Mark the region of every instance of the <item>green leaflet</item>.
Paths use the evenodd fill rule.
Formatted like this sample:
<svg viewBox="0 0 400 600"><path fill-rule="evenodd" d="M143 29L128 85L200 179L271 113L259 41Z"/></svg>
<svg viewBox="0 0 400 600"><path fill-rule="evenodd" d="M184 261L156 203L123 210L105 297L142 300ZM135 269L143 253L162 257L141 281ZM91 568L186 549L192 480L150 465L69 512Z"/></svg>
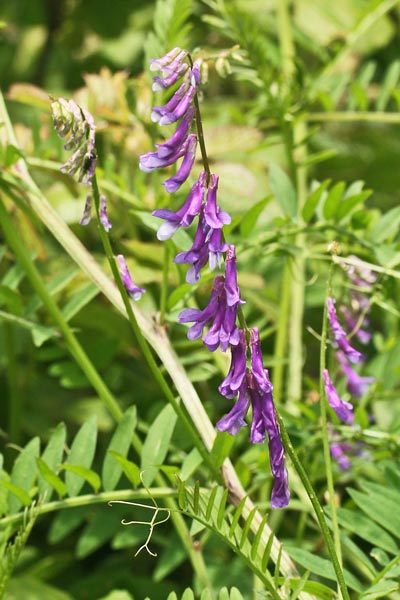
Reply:
<svg viewBox="0 0 400 600"><path fill-rule="evenodd" d="M77 433L72 443L70 452L65 466L72 465L89 469L93 460L96 446L97 434L96 417L94 416L85 422ZM73 469L67 471L65 479L68 493L70 497L78 495L84 484L85 479L82 472L78 475Z"/></svg>
<svg viewBox="0 0 400 600"><path fill-rule="evenodd" d="M167 454L170 442L175 426L177 419L176 415L172 406L168 405L163 408L150 427L143 446L141 460L141 470L144 471L144 481L147 486L151 484L157 472L157 467L162 464Z"/></svg>
<svg viewBox="0 0 400 600"><path fill-rule="evenodd" d="M36 472L36 465L35 461L39 454L40 450L40 441L38 437L35 437L27 444L15 461L11 474L10 483L17 488L20 488L26 492L30 491L35 480ZM22 496L18 498L15 494L9 495L9 508L10 514L16 513L22 505Z"/></svg>
<svg viewBox="0 0 400 600"><path fill-rule="evenodd" d="M103 464L102 471L102 477L103 489L106 491L114 490L117 485L123 471L121 464L116 463L115 458L110 452L113 451L118 453L122 457L126 457L132 440L132 435L137 423L136 407L132 406L123 415L110 441Z"/></svg>

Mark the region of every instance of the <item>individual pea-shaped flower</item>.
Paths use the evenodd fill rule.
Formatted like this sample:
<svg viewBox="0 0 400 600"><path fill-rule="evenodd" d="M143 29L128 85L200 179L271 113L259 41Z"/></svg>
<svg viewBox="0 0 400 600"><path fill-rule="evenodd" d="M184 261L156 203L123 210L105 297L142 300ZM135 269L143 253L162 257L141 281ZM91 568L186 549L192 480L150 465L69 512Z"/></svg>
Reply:
<svg viewBox="0 0 400 600"><path fill-rule="evenodd" d="M339 394L333 384L327 369L323 369L323 374L325 389L328 402L331 407L335 412L337 416L342 422L350 424L354 421L353 407L351 403L347 402L340 398Z"/></svg>
<svg viewBox="0 0 400 600"><path fill-rule="evenodd" d="M172 237L179 227L186 227L190 226L196 216L200 213L203 201L205 188L206 174L202 172L198 179L192 187L187 199L179 210L175 212L168 209L157 209L151 214L156 217L166 220L160 227L157 233L157 238L163 241Z"/></svg>
<svg viewBox="0 0 400 600"><path fill-rule="evenodd" d="M354 397L359 398L365 395L368 390L370 384L374 382L375 378L371 376L364 377L358 374L350 365L344 353L339 350L336 354L338 360L342 371L346 378L346 385L347 389Z"/></svg>
<svg viewBox="0 0 400 600"><path fill-rule="evenodd" d="M361 320L361 324L358 323L359 320L358 315L354 314L345 306L341 306L340 311L342 314L349 330L354 332L355 337L359 340L359 342L365 345L369 343L373 334L364 328L369 326L369 321L364 315Z"/></svg>
<svg viewBox="0 0 400 600"><path fill-rule="evenodd" d="M187 139L185 146L185 149L182 162L176 174L162 183L168 193L176 192L188 178L195 160L196 149L197 145L197 138L196 134L190 134Z"/></svg>
<svg viewBox="0 0 400 600"><path fill-rule="evenodd" d="M360 362L363 358L362 353L358 351L350 345L347 339L346 334L344 330L340 324L337 317L336 310L334 305L334 301L330 296L327 300L329 324L335 341L338 347L343 351L350 361L355 363Z"/></svg>
<svg viewBox="0 0 400 600"><path fill-rule="evenodd" d="M214 229L219 229L231 222L231 218L229 214L221 209L217 204L216 200L219 176L215 174L211 174L210 181L207 193L207 197L204 209L204 215L207 225Z"/></svg>
<svg viewBox="0 0 400 600"><path fill-rule="evenodd" d="M132 279L124 256L121 254L116 257L120 272L122 281L126 290L132 298L136 301L140 300L141 296L146 290L135 285Z"/></svg>
<svg viewBox="0 0 400 600"><path fill-rule="evenodd" d="M212 292L208 306L204 310L194 309L192 308L183 310L178 319L180 323L195 322L188 332L188 338L192 340L196 339L202 335L204 327L211 326L208 332L204 335L203 340L204 343L210 351L214 351L220 346L222 351L226 351L229 345L237 345L239 342L239 331L236 325L236 307L229 307L226 302L225 279L223 276L217 276L214 281Z"/></svg>
<svg viewBox="0 0 400 600"><path fill-rule="evenodd" d="M234 436L238 434L241 428L247 425L245 420L250 404L250 396L248 392L247 373L245 371L245 375L235 395L239 392L239 395L237 400L229 412L217 422L216 426L219 431L223 432L227 432Z"/></svg>
<svg viewBox="0 0 400 600"><path fill-rule="evenodd" d="M244 330L239 330L239 343L235 346L231 346L231 364L227 375L223 382L218 387L220 394L230 399L236 396L240 387L241 386L246 375L246 358L247 350L246 335Z"/></svg>

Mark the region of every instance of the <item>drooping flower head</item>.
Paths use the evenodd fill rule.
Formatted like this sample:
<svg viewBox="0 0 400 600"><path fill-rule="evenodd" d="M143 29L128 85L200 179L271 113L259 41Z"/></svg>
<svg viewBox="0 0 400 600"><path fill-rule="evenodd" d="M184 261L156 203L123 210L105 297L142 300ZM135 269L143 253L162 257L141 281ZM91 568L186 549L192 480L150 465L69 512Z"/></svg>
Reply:
<svg viewBox="0 0 400 600"><path fill-rule="evenodd" d="M130 296L136 301L140 300L142 294L146 292L146 290L135 285L132 279L124 256L121 254L116 256L123 284Z"/></svg>
<svg viewBox="0 0 400 600"><path fill-rule="evenodd" d="M344 353L339 350L336 355L342 371L345 376L347 381L346 384L347 389L354 397L359 398L365 395L368 389L369 385L375 381L375 378L371 376L363 377L356 372L350 365Z"/></svg>
<svg viewBox="0 0 400 600"><path fill-rule="evenodd" d="M78 172L78 182L88 186L91 186L97 163L97 157L95 145L95 125L93 117L89 111L83 107L78 106L73 99L68 101L63 98L59 98L51 102L52 115L54 126L58 135L65 140L64 150L74 150L73 155L61 166L61 171L72 177ZM106 198L102 194L100 200L100 220L107 233L112 226L107 215ZM92 196L89 192L87 196L83 214L80 221L80 225L86 225L91 221L92 201Z"/></svg>

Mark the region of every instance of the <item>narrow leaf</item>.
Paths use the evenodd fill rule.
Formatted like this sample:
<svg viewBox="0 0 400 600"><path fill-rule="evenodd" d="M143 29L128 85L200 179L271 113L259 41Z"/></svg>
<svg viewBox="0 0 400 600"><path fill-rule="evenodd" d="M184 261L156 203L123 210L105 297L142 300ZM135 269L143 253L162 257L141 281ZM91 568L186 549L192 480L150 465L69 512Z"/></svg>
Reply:
<svg viewBox="0 0 400 600"><path fill-rule="evenodd" d="M11 475L10 483L18 488L21 488L27 492L31 490L37 473L36 464L36 458L38 457L40 450L40 441L38 437L34 437L24 448L15 461ZM24 502L15 494L13 496L9 496L9 509L11 514L16 513Z"/></svg>
<svg viewBox="0 0 400 600"><path fill-rule="evenodd" d="M229 491L228 489L225 489L222 495L222 497L220 503L218 507L218 511L217 515L216 524L218 528L221 528L225 513L225 509Z"/></svg>
<svg viewBox="0 0 400 600"><path fill-rule="evenodd" d="M137 487L140 482L140 468L133 462L127 459L127 458L112 450L108 450L110 455L121 467L124 473L133 486L133 487Z"/></svg>
<svg viewBox="0 0 400 600"><path fill-rule="evenodd" d="M60 498L66 495L67 489L65 484L52 469L48 466L44 460L39 457L36 460L38 468L41 478L43 492L45 500L48 501L53 488L57 493Z"/></svg>
<svg viewBox="0 0 400 600"><path fill-rule="evenodd" d="M285 216L293 218L297 215L297 202L295 189L289 177L277 164L270 162L269 167L269 176L270 186L273 193Z"/></svg>
<svg viewBox="0 0 400 600"><path fill-rule="evenodd" d="M153 481L158 469L152 467L162 464L167 454L169 445L175 426L177 418L176 414L171 405L167 405L162 410L150 427L143 446L141 460L141 470L145 472L143 477L147 486L151 485Z"/></svg>
<svg viewBox="0 0 400 600"><path fill-rule="evenodd" d="M216 469L219 469L224 461L228 456L233 444L234 444L235 438L227 432L222 432L218 431L214 441L212 448L210 452L210 457Z"/></svg>
<svg viewBox="0 0 400 600"><path fill-rule="evenodd" d="M399 503L379 494L369 494L367 495L353 489L347 489L352 498L361 509L373 520L377 522L384 527L395 536L398 537L400 529L400 514L398 509Z"/></svg>
<svg viewBox="0 0 400 600"><path fill-rule="evenodd" d="M400 223L400 207L396 206L384 214L375 225L372 230L370 236L370 240L374 243L379 244L395 235L398 231Z"/></svg>
<svg viewBox="0 0 400 600"><path fill-rule="evenodd" d="M26 506L31 506L32 500L28 493L24 489L9 482L3 479L0 482L0 486L9 491L13 495L8 497L9 501L9 506L13 501L15 505L18 502L18 509L21 505Z"/></svg>
<svg viewBox="0 0 400 600"><path fill-rule="evenodd" d="M82 484L79 489L80 490L85 480L87 481L96 494L99 490L101 485L101 480L98 474L92 470L86 467L79 465L75 465L66 463L61 465L60 464L60 468L67 471L67 473L73 473L82 480Z"/></svg>
<svg viewBox="0 0 400 600"><path fill-rule="evenodd" d="M323 215L326 220L330 220L335 216L345 189L345 182L337 182L329 192L324 204L323 211Z"/></svg>
<svg viewBox="0 0 400 600"><path fill-rule="evenodd" d="M328 179L320 184L308 197L305 202L303 206L302 213L303 220L307 223L309 223L314 215L317 207L319 203L322 196L330 184L332 180Z"/></svg>
<svg viewBox="0 0 400 600"><path fill-rule="evenodd" d="M205 517L207 521L209 521L214 507L215 498L218 491L218 486L214 486L211 490L207 505Z"/></svg>
<svg viewBox="0 0 400 600"><path fill-rule="evenodd" d="M122 465L115 462L115 457L111 456L110 451L115 451L121 456L126 457L132 440L132 435L137 423L136 407L132 406L123 415L109 444L102 468L102 475L103 487L105 491L110 491L115 489L118 483L123 470Z"/></svg>
<svg viewBox="0 0 400 600"><path fill-rule="evenodd" d="M91 468L95 452L97 436L97 424L96 417L94 416L85 422L77 433L71 446L71 449L66 464L77 466L81 466L87 469ZM67 470L66 475L66 483L69 497L77 496L84 484L85 477L76 473L73 469Z"/></svg>
<svg viewBox="0 0 400 600"><path fill-rule="evenodd" d="M55 476L56 472L58 466L62 461L66 438L66 428L64 423L59 423L52 434L42 455L41 460ZM54 488L60 497L66 495L61 485L58 490L54 485L55 480L49 481L43 473L38 462L39 470L39 477L38 484L40 497L46 495L46 502L50 501L52 494ZM63 485L65 484L56 476Z"/></svg>

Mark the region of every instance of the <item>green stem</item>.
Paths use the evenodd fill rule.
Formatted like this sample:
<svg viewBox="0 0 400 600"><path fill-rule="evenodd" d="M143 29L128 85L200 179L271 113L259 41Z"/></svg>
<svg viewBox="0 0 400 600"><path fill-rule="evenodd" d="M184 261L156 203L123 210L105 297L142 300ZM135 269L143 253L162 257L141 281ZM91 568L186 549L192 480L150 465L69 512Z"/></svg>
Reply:
<svg viewBox="0 0 400 600"><path fill-rule="evenodd" d="M310 113L305 116L306 121L310 123L317 122L345 122L349 123L358 122L365 122L383 124L400 124L400 113L387 113L380 111L373 112L365 111L348 111L331 111L322 113L318 112Z"/></svg>
<svg viewBox="0 0 400 600"><path fill-rule="evenodd" d="M335 545L332 537L321 505L318 499L315 491L302 464L298 458L295 450L288 435L284 422L278 411L276 411L278 421L281 433L282 441L286 452L302 482L312 505L318 522L325 540L332 563L337 579L338 585L344 600L350 600L349 593L344 578L343 572L335 550Z"/></svg>
<svg viewBox="0 0 400 600"><path fill-rule="evenodd" d="M320 398L321 430L323 446L324 460L326 472L327 484L331 514L332 525L335 548L339 563L342 564L342 556L339 527L338 523L335 499L335 490L334 485L329 441L328 426L326 403L326 394L324 384L323 373L326 367L327 324L327 304L326 301L324 305L320 351L320 386L319 384ZM326 297L331 296L331 290L333 270L332 264L329 273L327 283L327 290Z"/></svg>

